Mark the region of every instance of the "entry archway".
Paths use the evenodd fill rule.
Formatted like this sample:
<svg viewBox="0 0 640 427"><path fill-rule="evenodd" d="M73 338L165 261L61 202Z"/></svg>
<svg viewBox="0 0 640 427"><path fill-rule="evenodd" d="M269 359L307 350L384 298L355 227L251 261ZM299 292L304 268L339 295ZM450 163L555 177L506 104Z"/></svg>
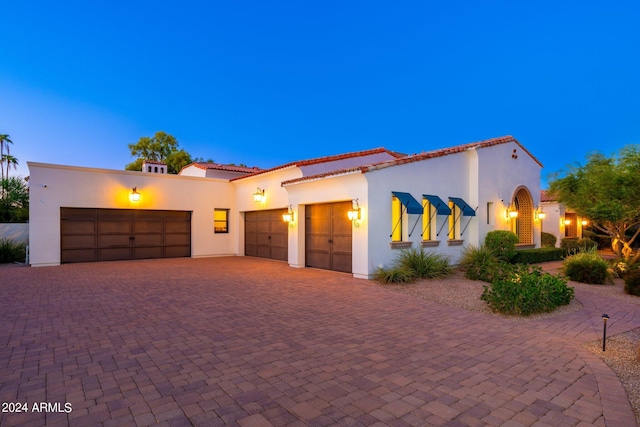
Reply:
<svg viewBox="0 0 640 427"><path fill-rule="evenodd" d="M519 187L516 192L513 201L514 206L518 213L517 217L513 223L512 230L518 236L520 244L533 244L534 217L533 200L529 190L525 187Z"/></svg>

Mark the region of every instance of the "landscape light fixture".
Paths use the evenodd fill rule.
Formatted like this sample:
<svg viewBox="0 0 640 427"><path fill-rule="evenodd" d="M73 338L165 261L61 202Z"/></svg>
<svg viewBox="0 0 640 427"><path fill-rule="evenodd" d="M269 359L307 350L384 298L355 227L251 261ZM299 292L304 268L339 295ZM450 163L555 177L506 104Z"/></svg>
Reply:
<svg viewBox="0 0 640 427"><path fill-rule="evenodd" d="M602 351L604 352L606 348L606 338L607 320L610 318L606 313L602 315L603 325L603 342Z"/></svg>
<svg viewBox="0 0 640 427"><path fill-rule="evenodd" d="M131 202L139 202L140 198L140 194L137 190L137 188L138 187L134 186L129 196L129 198Z"/></svg>
<svg viewBox="0 0 640 427"><path fill-rule="evenodd" d="M295 215L292 209L292 205L289 205L287 213L283 214L282 217L284 222L288 223L289 227L291 228L293 227Z"/></svg>
<svg viewBox="0 0 640 427"><path fill-rule="evenodd" d="M256 202L261 202L264 200L265 196L265 190L258 187L256 193L253 194L253 200Z"/></svg>

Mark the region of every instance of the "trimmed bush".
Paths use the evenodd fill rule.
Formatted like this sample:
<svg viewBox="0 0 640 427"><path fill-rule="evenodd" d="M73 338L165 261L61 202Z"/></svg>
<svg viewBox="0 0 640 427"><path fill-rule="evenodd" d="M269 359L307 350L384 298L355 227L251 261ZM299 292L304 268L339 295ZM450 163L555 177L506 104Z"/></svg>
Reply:
<svg viewBox="0 0 640 427"><path fill-rule="evenodd" d="M503 261L510 262L516 253L515 245L519 240L518 236L513 232L504 230L496 230L488 233L485 238L485 246L494 251L498 259Z"/></svg>
<svg viewBox="0 0 640 427"><path fill-rule="evenodd" d="M571 280L584 283L593 284L604 284L608 276L608 264L597 253L595 249L585 252L580 252L565 259L564 264L564 274Z"/></svg>
<svg viewBox="0 0 640 427"><path fill-rule="evenodd" d="M0 238L0 263L24 262L26 257L26 245L6 238Z"/></svg>
<svg viewBox="0 0 640 427"><path fill-rule="evenodd" d="M586 252L592 250L597 249L598 244L594 241L588 238L565 238L561 240L560 247L566 250L568 254L575 254L579 252Z"/></svg>
<svg viewBox="0 0 640 427"><path fill-rule="evenodd" d="M566 253L564 249L553 247L544 247L533 249L519 250L513 260L514 262L518 263L529 264L561 260L565 257Z"/></svg>
<svg viewBox="0 0 640 427"><path fill-rule="evenodd" d="M624 276L624 281L625 285L624 289L626 293L631 295L640 296L640 268L636 267L628 271Z"/></svg>
<svg viewBox="0 0 640 427"><path fill-rule="evenodd" d="M413 271L416 278L435 278L445 276L451 273L452 269L447 258L440 254L432 252L425 252L421 247L420 249L412 248L413 249L403 250L399 256L396 262L399 267Z"/></svg>
<svg viewBox="0 0 640 427"><path fill-rule="evenodd" d="M523 265L516 265L513 276L495 281L490 287L485 285L481 299L487 303L492 311L504 314L525 316L537 313L549 312L562 305L569 304L574 295L574 289L568 286L566 281L558 275L544 274L539 266L531 267Z"/></svg>
<svg viewBox="0 0 640 427"><path fill-rule="evenodd" d="M387 269L381 268L377 269L373 276L374 280L376 280L382 283L391 284L396 284L409 283L415 281L415 275L413 271L408 269L396 266Z"/></svg>
<svg viewBox="0 0 640 427"><path fill-rule="evenodd" d="M541 246L546 248L547 247L555 247L557 242L557 239L555 235L550 233L545 232L541 232Z"/></svg>

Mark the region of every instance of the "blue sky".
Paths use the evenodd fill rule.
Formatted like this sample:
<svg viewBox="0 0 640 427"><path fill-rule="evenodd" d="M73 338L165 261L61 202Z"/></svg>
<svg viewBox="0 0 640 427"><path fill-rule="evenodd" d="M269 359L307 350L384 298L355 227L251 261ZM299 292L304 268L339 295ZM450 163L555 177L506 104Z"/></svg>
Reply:
<svg viewBox="0 0 640 427"><path fill-rule="evenodd" d="M127 145L160 129L172 134L189 153L224 163L244 163L250 166L269 167L295 160L383 146L407 154L512 134L544 164L543 177L599 149L609 155L628 143L640 144L640 30L640 2L627 0L613 2L579 1L398 2L362 1L105 1L5 2L2 7L3 27L0 39L0 133L9 133L13 141L12 152L20 161L19 175L27 175L26 161L121 169L132 160Z"/></svg>

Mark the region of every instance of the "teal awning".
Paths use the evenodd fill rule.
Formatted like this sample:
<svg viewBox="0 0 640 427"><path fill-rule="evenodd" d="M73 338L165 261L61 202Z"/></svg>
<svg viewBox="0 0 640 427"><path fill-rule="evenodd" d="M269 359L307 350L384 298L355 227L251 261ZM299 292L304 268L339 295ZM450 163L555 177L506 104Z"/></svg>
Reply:
<svg viewBox="0 0 640 427"><path fill-rule="evenodd" d="M423 197L429 201L436 209L438 215L444 215L448 216L451 215L451 210L444 201L435 195L429 195L423 194Z"/></svg>
<svg viewBox="0 0 640 427"><path fill-rule="evenodd" d="M450 202L451 201L457 206L461 209L463 217L464 216L475 216L475 210L468 205L462 198L453 197L449 197Z"/></svg>
<svg viewBox="0 0 640 427"><path fill-rule="evenodd" d="M423 207L412 195L408 193L392 191L392 194L399 199L402 204L406 207L407 213L412 214L423 214Z"/></svg>

